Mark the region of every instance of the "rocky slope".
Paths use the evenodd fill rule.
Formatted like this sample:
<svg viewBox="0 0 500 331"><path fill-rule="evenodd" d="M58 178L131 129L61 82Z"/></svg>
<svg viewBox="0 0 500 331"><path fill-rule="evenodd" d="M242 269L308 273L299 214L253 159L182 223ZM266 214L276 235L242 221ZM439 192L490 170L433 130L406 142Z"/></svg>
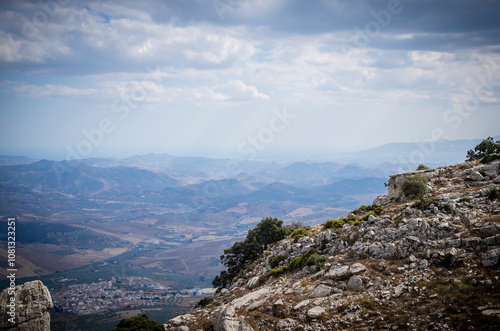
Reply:
<svg viewBox="0 0 500 331"><path fill-rule="evenodd" d="M15 287L15 296L9 293L10 287L0 293L0 316L3 316L0 320L0 330L23 331L31 331L35 330L40 331L50 330L50 318L49 311L53 306L50 293L46 286L45 287L41 281L37 280L19 285ZM11 298L15 298L13 304L11 303Z"/></svg>
<svg viewBox="0 0 500 331"><path fill-rule="evenodd" d="M377 330L381 329L422 330L498 330L500 326L500 283L499 279L500 237L500 200L497 193L500 188L500 161L485 165L472 162L391 176L387 195L378 197L374 202L377 214L361 208L348 215L345 225L327 229L323 224L309 229L308 235L296 240L288 238L274 244L227 289L220 291L203 307L196 308L167 322L165 330ZM414 201L405 200L401 191L402 180L418 172L428 177L428 203L417 208ZM328 262L287 271L279 268L287 266L295 259L306 254L313 248L326 257ZM276 265L271 269L270 260Z"/></svg>

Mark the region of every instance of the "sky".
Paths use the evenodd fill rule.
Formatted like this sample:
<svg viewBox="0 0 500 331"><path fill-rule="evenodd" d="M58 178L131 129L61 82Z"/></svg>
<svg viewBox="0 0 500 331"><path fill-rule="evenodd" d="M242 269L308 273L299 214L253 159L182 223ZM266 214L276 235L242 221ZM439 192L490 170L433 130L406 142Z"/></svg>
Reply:
<svg viewBox="0 0 500 331"><path fill-rule="evenodd" d="M376 1L354 0L172 0L150 1L47 0L37 1L17 0L0 2L0 154L59 160L109 156L120 157L150 153L166 153L181 156L231 157L249 159L294 155L326 154L362 150L393 142L417 142L444 139L477 139L500 134L500 1L428 0L394 0Z"/></svg>

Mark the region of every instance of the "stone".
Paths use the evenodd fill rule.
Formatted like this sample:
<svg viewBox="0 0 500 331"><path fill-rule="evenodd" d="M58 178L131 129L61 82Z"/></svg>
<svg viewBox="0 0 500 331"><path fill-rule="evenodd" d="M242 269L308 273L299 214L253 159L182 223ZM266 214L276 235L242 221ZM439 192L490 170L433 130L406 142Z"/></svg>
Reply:
<svg viewBox="0 0 500 331"><path fill-rule="evenodd" d="M468 178L473 181L480 181L484 180L484 178L480 173L476 171L476 173L475 171L472 175L471 174Z"/></svg>
<svg viewBox="0 0 500 331"><path fill-rule="evenodd" d="M168 321L170 322L167 322L171 325L176 326L180 326L189 323L192 319L193 321L194 316L190 314L183 314L185 315L180 315Z"/></svg>
<svg viewBox="0 0 500 331"><path fill-rule="evenodd" d="M54 307L49 290L40 280L20 284L15 287L15 295L11 296L8 288L2 291L0 295L0 316L3 316L0 320L0 329L5 330L28 331L36 330L39 331L50 331L50 319L49 310ZM15 306L16 314L14 324L7 319L10 317L8 313L11 309L6 305L10 303L11 297L15 299Z"/></svg>
<svg viewBox="0 0 500 331"><path fill-rule="evenodd" d="M352 276L349 280L347 286L348 289L352 291L358 291L362 289L363 287L363 281L361 277L357 276Z"/></svg>
<svg viewBox="0 0 500 331"><path fill-rule="evenodd" d="M310 300L304 300L300 302L292 309L297 310L298 310L302 308L303 307L307 306L310 302Z"/></svg>
<svg viewBox="0 0 500 331"><path fill-rule="evenodd" d="M241 317L235 315L234 309L230 306L223 306L219 311L214 321L214 331L254 331L254 329Z"/></svg>
<svg viewBox="0 0 500 331"><path fill-rule="evenodd" d="M275 328L276 330L277 331L295 331L297 328L298 327L298 323L294 320L290 318L286 318L286 319L281 320L277 323Z"/></svg>
<svg viewBox="0 0 500 331"><path fill-rule="evenodd" d="M314 298L325 297L329 295L332 291L332 287L322 284L321 284L317 286L309 296L310 298Z"/></svg>
<svg viewBox="0 0 500 331"><path fill-rule="evenodd" d="M497 249L493 249L486 251L487 252L481 254L482 260L481 262L484 267L490 267L495 265L498 264L500 257L500 248L495 248Z"/></svg>
<svg viewBox="0 0 500 331"><path fill-rule="evenodd" d="M402 295L406 288L405 284L400 284L394 288L394 297L400 297Z"/></svg>
<svg viewBox="0 0 500 331"><path fill-rule="evenodd" d="M312 308L307 311L307 315L309 318L316 319L320 317L325 313L325 309L319 306L317 306Z"/></svg>
<svg viewBox="0 0 500 331"><path fill-rule="evenodd" d="M418 267L420 270L424 270L428 268L429 264L428 260L426 259L424 259L419 262Z"/></svg>
<svg viewBox="0 0 500 331"><path fill-rule="evenodd" d="M256 276L254 277L253 277L248 281L247 286L249 289L253 289L258 286L258 282L259 284L260 277Z"/></svg>
<svg viewBox="0 0 500 331"><path fill-rule="evenodd" d="M483 315L490 316L495 316L500 317L500 310L496 309L486 309L488 310L483 310L482 313Z"/></svg>
<svg viewBox="0 0 500 331"><path fill-rule="evenodd" d="M269 292L269 288L265 287L253 292L251 292L243 296L232 301L231 304L235 309L238 309L248 304L252 301L257 300L260 296L265 294Z"/></svg>
<svg viewBox="0 0 500 331"><path fill-rule="evenodd" d="M356 274L362 272L366 270L366 268L363 264L359 263L354 263L354 264L350 266L349 270L350 270L352 274Z"/></svg>
<svg viewBox="0 0 500 331"><path fill-rule="evenodd" d="M332 266L331 268L326 275L326 277L334 278L338 278L342 277L348 272L349 268L348 266Z"/></svg>

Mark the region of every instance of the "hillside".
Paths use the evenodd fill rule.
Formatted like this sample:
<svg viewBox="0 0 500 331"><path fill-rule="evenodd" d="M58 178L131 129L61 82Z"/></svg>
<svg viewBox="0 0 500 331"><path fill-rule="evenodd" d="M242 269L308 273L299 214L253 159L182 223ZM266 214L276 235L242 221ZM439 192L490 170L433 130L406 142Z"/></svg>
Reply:
<svg viewBox="0 0 500 331"><path fill-rule="evenodd" d="M383 208L361 208L351 212L345 220L329 222L330 229L322 224L308 228L307 235L297 239L287 238L273 244L229 285L185 314L168 321L165 325L167 330L368 330L390 329L413 330L498 330L500 323L500 283L499 279L500 239L500 160L484 165L474 161L422 171L392 175L389 181L388 194L375 198L374 205ZM401 187L404 179L419 173L429 179L425 203L419 205L403 196ZM322 263L318 254L325 256L326 263Z"/></svg>

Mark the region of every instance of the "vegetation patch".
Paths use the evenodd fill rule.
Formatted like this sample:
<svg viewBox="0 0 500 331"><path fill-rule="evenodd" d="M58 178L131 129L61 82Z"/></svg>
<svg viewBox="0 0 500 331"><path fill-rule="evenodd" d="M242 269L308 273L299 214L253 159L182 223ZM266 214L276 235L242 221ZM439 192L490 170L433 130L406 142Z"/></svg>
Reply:
<svg viewBox="0 0 500 331"><path fill-rule="evenodd" d="M269 259L269 263L272 269L276 268L282 261L286 260L286 257L282 255L279 255Z"/></svg>
<svg viewBox="0 0 500 331"><path fill-rule="evenodd" d="M489 200L491 200L493 201L500 198L500 190L499 190L496 188L495 188L491 190L488 195Z"/></svg>
<svg viewBox="0 0 500 331"><path fill-rule="evenodd" d="M323 224L324 228L341 228L345 223L345 219L341 218L341 219L334 220L330 220L328 221Z"/></svg>
<svg viewBox="0 0 500 331"><path fill-rule="evenodd" d="M418 199L422 200L424 196L427 191L427 184L428 180L426 176L419 174L408 177L403 180L402 187L402 191L405 196L411 199Z"/></svg>
<svg viewBox="0 0 500 331"><path fill-rule="evenodd" d="M467 202L467 203L472 201L473 199L474 198L470 197L466 196L468 197L463 197L458 200L458 202L463 203L463 202Z"/></svg>
<svg viewBox="0 0 500 331"><path fill-rule="evenodd" d="M307 229L303 228L299 228L292 232L293 233L289 236L296 240L300 239L299 238L307 236L309 232Z"/></svg>

